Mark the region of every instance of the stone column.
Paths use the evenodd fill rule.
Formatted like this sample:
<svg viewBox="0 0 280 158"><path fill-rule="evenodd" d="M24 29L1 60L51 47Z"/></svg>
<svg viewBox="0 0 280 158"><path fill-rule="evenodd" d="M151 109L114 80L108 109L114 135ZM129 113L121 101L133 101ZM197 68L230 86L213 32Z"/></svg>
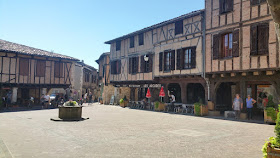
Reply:
<svg viewBox="0 0 280 158"><path fill-rule="evenodd" d="M12 98L11 102L14 103L18 102L17 101L17 93L18 87L13 87L12 90Z"/></svg>
<svg viewBox="0 0 280 158"><path fill-rule="evenodd" d="M185 83L180 83L181 91L181 96L182 102L183 104L187 104L187 84Z"/></svg>

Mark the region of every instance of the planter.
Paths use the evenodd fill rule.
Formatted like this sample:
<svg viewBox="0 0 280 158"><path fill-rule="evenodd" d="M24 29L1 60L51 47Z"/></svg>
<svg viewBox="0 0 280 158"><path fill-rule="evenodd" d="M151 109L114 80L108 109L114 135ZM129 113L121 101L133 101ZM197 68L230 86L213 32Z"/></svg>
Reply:
<svg viewBox="0 0 280 158"><path fill-rule="evenodd" d="M267 158L280 158L280 149L278 148L273 148L269 146L271 145L268 145L267 150Z"/></svg>
<svg viewBox="0 0 280 158"><path fill-rule="evenodd" d="M268 111L264 110L264 122L267 123L276 123L276 120L271 120L273 119L269 116L267 116L267 112ZM275 110L276 114L278 114L277 110L276 112Z"/></svg>
<svg viewBox="0 0 280 158"><path fill-rule="evenodd" d="M65 120L80 120L82 117L82 107L70 107L64 106L66 107L59 107L59 118Z"/></svg>
<svg viewBox="0 0 280 158"><path fill-rule="evenodd" d="M247 113L240 113L240 119L242 120L246 120L247 118Z"/></svg>
<svg viewBox="0 0 280 158"><path fill-rule="evenodd" d="M200 106L200 112L198 116L204 116L208 115L208 106ZM196 111L194 107L194 112L196 115Z"/></svg>
<svg viewBox="0 0 280 158"><path fill-rule="evenodd" d="M221 116L220 111L208 111L208 115L211 116ZM209 108L208 107L208 109L209 109Z"/></svg>
<svg viewBox="0 0 280 158"><path fill-rule="evenodd" d="M128 106L128 101L122 101L124 102L120 103L120 106L124 108Z"/></svg>
<svg viewBox="0 0 280 158"><path fill-rule="evenodd" d="M208 101L208 110L214 110L214 103L212 101Z"/></svg>
<svg viewBox="0 0 280 158"><path fill-rule="evenodd" d="M156 107L154 107L156 111L164 111L165 109L165 103L161 103L161 101L156 109Z"/></svg>
<svg viewBox="0 0 280 158"><path fill-rule="evenodd" d="M103 102L104 101L100 100L100 104L103 104Z"/></svg>

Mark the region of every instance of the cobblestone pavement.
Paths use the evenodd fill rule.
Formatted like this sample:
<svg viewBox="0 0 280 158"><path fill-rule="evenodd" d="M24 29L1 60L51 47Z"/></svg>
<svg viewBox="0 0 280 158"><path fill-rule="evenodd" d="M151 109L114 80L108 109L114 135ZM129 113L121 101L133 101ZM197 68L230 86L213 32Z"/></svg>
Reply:
<svg viewBox="0 0 280 158"><path fill-rule="evenodd" d="M258 158L262 157L261 148L265 140L270 136L274 136L274 126L270 125L232 121L183 115L137 110L105 105L92 104L83 108L83 117L89 117L89 120L78 122L58 122L50 121L50 118L57 117L58 109L16 112L0 113L0 157L4 155L16 158L85 158L108 157L165 157L204 158Z"/></svg>

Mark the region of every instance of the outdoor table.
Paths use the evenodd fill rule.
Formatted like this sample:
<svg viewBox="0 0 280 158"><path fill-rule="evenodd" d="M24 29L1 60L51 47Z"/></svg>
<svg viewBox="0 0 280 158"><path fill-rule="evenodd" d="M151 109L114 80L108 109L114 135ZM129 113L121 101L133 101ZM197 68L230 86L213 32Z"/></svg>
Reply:
<svg viewBox="0 0 280 158"><path fill-rule="evenodd" d="M187 114L189 110L192 115L194 112L194 105L192 104L186 104L186 110L187 108L186 112Z"/></svg>

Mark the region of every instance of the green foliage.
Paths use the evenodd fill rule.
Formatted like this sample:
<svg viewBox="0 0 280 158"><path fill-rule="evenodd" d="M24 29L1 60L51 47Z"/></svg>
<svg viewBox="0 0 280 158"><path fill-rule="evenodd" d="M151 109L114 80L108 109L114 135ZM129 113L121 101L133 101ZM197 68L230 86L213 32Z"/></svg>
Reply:
<svg viewBox="0 0 280 158"><path fill-rule="evenodd" d="M266 108L272 107L273 108L277 109L278 107L276 106L278 105L273 102L273 97L274 96L270 95L268 97L268 102Z"/></svg>
<svg viewBox="0 0 280 158"><path fill-rule="evenodd" d="M154 105L155 107L156 110L159 106L159 102L160 103L158 100L157 103L156 101Z"/></svg>
<svg viewBox="0 0 280 158"><path fill-rule="evenodd" d="M199 103L195 103L194 105L195 113L196 116L200 116L200 112L201 106L204 104L202 104L198 102Z"/></svg>
<svg viewBox="0 0 280 158"><path fill-rule="evenodd" d="M278 112L277 117L275 129L274 131L276 136L276 140L277 144L280 144L280 118L279 120L280 116L280 112L279 114ZM280 105L278 105L279 106L280 108Z"/></svg>
<svg viewBox="0 0 280 158"><path fill-rule="evenodd" d="M267 158L267 148L269 143L271 143L271 146L272 148L279 147L279 145L276 140L276 138L272 137L270 137L268 141L266 141L262 148L263 156L263 158Z"/></svg>
<svg viewBox="0 0 280 158"><path fill-rule="evenodd" d="M67 106L77 106L78 105L76 101L69 101L64 104Z"/></svg>
<svg viewBox="0 0 280 158"><path fill-rule="evenodd" d="M124 101L128 101L127 100L126 94L123 99Z"/></svg>
<svg viewBox="0 0 280 158"><path fill-rule="evenodd" d="M120 104L124 102L124 99L120 99L119 104L120 102Z"/></svg>
<svg viewBox="0 0 280 158"><path fill-rule="evenodd" d="M277 118L277 114L276 110L272 107L268 107L267 109L266 107L267 116L270 116L274 122Z"/></svg>

